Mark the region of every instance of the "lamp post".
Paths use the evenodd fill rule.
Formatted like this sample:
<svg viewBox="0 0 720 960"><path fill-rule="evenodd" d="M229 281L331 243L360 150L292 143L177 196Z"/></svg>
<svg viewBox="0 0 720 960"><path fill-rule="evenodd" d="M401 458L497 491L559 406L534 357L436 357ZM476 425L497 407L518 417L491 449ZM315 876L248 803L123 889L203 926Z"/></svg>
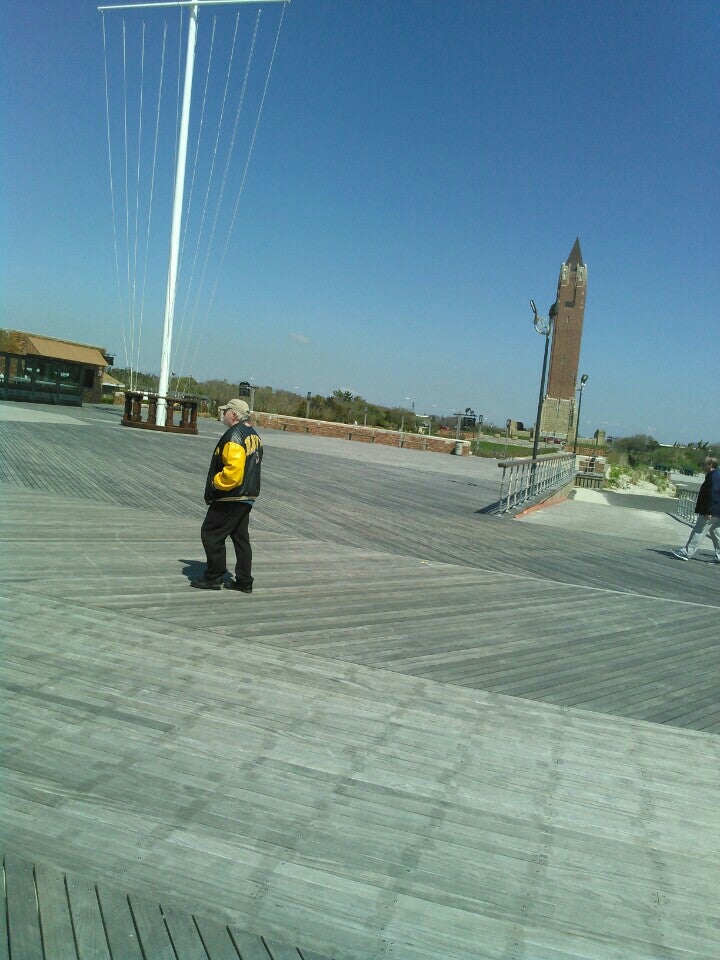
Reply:
<svg viewBox="0 0 720 960"><path fill-rule="evenodd" d="M577 452L580 417L582 399L584 387L588 379L588 374L583 374L580 379L580 385L578 389L579 394L578 409L578 413L577 418L573 452L576 456Z"/></svg>
<svg viewBox="0 0 720 960"><path fill-rule="evenodd" d="M413 423L414 425L415 405L415 401L406 395L405 400L411 403L413 419ZM405 415L403 410L401 422L400 431L403 432L404 430Z"/></svg>
<svg viewBox="0 0 720 960"><path fill-rule="evenodd" d="M533 444L532 459L536 461L538 454L540 424L544 394L548 355L550 338L552 331L554 319L557 313L557 301L550 307L547 318L539 317L534 300L530 300L530 304L533 315L533 321L536 332L546 338L540 388Z"/></svg>

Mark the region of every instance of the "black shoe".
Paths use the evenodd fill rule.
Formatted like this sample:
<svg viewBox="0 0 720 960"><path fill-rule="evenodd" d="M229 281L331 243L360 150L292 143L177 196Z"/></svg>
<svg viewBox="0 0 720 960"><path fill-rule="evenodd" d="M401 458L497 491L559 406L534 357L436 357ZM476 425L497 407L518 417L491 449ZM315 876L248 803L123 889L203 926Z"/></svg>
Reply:
<svg viewBox="0 0 720 960"><path fill-rule="evenodd" d="M233 590L247 594L251 594L253 591L252 583L239 583L236 581L231 581L224 584L225 589Z"/></svg>
<svg viewBox="0 0 720 960"><path fill-rule="evenodd" d="M222 586L222 579L210 579L204 576L202 578L191 580L190 583L191 587L210 590L220 590Z"/></svg>

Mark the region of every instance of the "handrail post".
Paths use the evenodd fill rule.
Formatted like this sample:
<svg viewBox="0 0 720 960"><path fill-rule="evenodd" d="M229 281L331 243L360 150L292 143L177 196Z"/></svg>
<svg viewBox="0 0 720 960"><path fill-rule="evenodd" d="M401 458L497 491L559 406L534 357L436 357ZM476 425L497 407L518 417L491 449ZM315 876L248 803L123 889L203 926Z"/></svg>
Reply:
<svg viewBox="0 0 720 960"><path fill-rule="evenodd" d="M500 464L498 465L502 467L502 476L501 480L500 491L498 501L501 514L503 511L502 507L505 481L506 473L506 469L504 465Z"/></svg>
<svg viewBox="0 0 720 960"><path fill-rule="evenodd" d="M158 397L154 395L149 395L148 400L148 414L147 423L155 425L156 423L157 411Z"/></svg>

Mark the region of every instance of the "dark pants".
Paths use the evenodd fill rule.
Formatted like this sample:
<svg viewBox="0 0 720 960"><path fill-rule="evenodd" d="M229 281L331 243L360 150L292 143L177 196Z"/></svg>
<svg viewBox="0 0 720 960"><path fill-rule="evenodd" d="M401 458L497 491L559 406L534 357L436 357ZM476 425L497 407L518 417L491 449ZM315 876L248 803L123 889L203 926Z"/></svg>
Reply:
<svg viewBox="0 0 720 960"><path fill-rule="evenodd" d="M251 572L252 562L252 551L248 533L249 518L252 505L244 502L215 502L210 504L201 529L201 536L207 559L207 568L205 576L209 579L221 579L226 571L226 550L225 541L229 536L232 540L236 555L236 580L239 584L252 585L253 579Z"/></svg>

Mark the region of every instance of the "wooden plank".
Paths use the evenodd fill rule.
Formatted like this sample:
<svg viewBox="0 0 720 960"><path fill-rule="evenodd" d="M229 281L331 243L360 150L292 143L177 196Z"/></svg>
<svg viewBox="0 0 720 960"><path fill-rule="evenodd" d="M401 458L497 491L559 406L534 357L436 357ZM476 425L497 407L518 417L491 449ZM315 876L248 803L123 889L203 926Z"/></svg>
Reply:
<svg viewBox="0 0 720 960"><path fill-rule="evenodd" d="M302 956L296 947L281 943L275 940L270 940L265 937L265 944L272 960L303 960Z"/></svg>
<svg viewBox="0 0 720 960"><path fill-rule="evenodd" d="M127 896L120 892L109 888L104 885L97 885L97 893L107 940L111 956L116 960L144 960L140 947Z"/></svg>
<svg viewBox="0 0 720 960"><path fill-rule="evenodd" d="M36 884L45 960L66 960L77 957L64 873L56 868L41 864L35 864Z"/></svg>
<svg viewBox="0 0 720 960"><path fill-rule="evenodd" d="M24 960L43 960L43 951L32 863L9 854L5 858L5 875L8 930L11 956L20 957Z"/></svg>
<svg viewBox="0 0 720 960"><path fill-rule="evenodd" d="M128 899L145 960L176 960L176 955L159 905L143 898L131 895Z"/></svg>
<svg viewBox="0 0 720 960"><path fill-rule="evenodd" d="M239 956L227 927L215 921L195 916L193 917L209 960L240 960Z"/></svg>
<svg viewBox="0 0 720 960"><path fill-rule="evenodd" d="M161 909L174 950L177 960L206 960L207 954L193 919L190 914L168 907L162 906Z"/></svg>
<svg viewBox="0 0 720 960"><path fill-rule="evenodd" d="M269 960L268 952L261 937L239 929L231 925L229 928L230 935L238 953L243 960Z"/></svg>
<svg viewBox="0 0 720 960"><path fill-rule="evenodd" d="M113 960L109 951L95 885L74 874L67 874L66 879L69 905L72 918L79 960Z"/></svg>

